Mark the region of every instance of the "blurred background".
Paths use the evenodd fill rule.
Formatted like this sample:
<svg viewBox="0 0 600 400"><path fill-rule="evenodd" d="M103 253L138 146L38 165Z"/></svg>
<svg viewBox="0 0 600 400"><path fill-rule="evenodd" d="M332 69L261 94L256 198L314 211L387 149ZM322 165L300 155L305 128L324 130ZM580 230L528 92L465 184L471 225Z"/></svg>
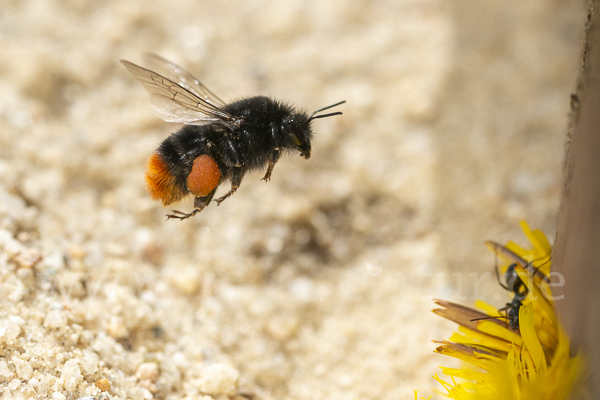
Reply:
<svg viewBox="0 0 600 400"><path fill-rule="evenodd" d="M579 0L489 1L460 0L342 1L225 2L202 0L80 2L59 0L5 1L0 19L0 262L0 290L9 300L0 304L1 318L18 317L19 332L4 353L12 374L0 381L10 393L94 395L135 399L232 396L242 391L266 399L411 399L413 388L428 393L439 365L453 364L434 354L431 340L448 338L454 326L431 315L433 297L469 303L477 296L500 306L509 299L493 278L494 258L481 244L485 239L526 241L517 222L524 219L553 238L561 192L570 103L580 65L587 4ZM146 161L162 140L179 127L159 120L150 111L147 92L117 61L122 58L140 64L148 50L183 65L222 99L231 100L261 94L287 101L308 112L344 99L343 116L314 121L313 156L307 161L295 156L280 160L268 185L261 181L262 172L246 177L237 193L217 208L215 203L189 221L165 221L168 210L147 198L143 176ZM147 377L140 366L155 363L158 373ZM190 199L173 208L186 211L193 207ZM31 367L31 375L14 368L22 362ZM81 374L70 374L75 359Z"/></svg>

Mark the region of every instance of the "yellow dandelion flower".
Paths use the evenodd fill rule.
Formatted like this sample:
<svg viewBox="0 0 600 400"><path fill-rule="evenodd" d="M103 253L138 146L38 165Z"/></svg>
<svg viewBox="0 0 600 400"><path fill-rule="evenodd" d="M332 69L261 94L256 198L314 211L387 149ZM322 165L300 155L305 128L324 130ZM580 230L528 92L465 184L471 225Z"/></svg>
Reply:
<svg viewBox="0 0 600 400"><path fill-rule="evenodd" d="M440 383L445 391L438 393L457 400L484 399L494 400L517 399L566 399L582 373L583 365L580 355L571 358L569 340L557 317L549 282L551 247L545 235L539 230L532 231L526 223L521 222L523 230L533 246L528 250L512 242L502 246L494 242L486 242L487 246L508 264L502 269L515 278L507 286L514 296L512 302L507 304L503 315L491 305L481 301L475 303L478 310L442 300L435 300L440 307L433 312L460 325L457 331L448 341L434 341L440 345L435 352L461 359L466 364L462 369L442 368L442 372L449 378L443 379L436 374L433 378Z"/></svg>

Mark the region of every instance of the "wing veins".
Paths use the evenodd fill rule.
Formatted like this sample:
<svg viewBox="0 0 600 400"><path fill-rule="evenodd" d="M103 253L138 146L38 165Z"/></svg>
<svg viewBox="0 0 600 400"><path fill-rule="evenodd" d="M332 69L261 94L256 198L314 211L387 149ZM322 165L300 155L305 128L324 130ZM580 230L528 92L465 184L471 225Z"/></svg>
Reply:
<svg viewBox="0 0 600 400"><path fill-rule="evenodd" d="M184 68L153 53L146 53L145 59L152 69L158 73L177 83L184 88L188 90L204 100L218 107L222 107L226 104L195 77Z"/></svg>
<svg viewBox="0 0 600 400"><path fill-rule="evenodd" d="M196 94L179 83L172 80L158 73L124 60L121 60L130 73L153 95L165 98L174 103L174 106L184 109L180 111L170 105L157 110L158 105L152 105L159 117L169 122L180 122L186 124L196 124L212 122L220 122L228 126L236 126L238 123L235 117L219 108L215 105L203 99ZM193 119L190 113L196 114Z"/></svg>

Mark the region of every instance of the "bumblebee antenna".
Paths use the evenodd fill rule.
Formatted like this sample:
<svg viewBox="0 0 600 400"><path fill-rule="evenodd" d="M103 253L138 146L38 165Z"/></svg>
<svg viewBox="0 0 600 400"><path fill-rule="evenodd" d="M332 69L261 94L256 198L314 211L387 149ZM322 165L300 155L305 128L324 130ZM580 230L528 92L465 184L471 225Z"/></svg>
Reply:
<svg viewBox="0 0 600 400"><path fill-rule="evenodd" d="M337 115L341 115L344 113L340 112L335 112L333 113L332 113L316 116L311 117L310 120L311 120L328 117Z"/></svg>
<svg viewBox="0 0 600 400"><path fill-rule="evenodd" d="M314 116L318 113L332 108L345 103L346 102L345 100L325 107L317 110L313 112L310 118L310 120L328 117L336 115L342 115L342 112L337 112L316 116Z"/></svg>

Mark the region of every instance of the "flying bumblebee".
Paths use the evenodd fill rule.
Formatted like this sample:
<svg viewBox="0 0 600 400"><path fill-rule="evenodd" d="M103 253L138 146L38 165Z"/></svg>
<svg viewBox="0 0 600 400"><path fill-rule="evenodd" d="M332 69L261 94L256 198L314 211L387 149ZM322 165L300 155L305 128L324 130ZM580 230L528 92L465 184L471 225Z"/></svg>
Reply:
<svg viewBox="0 0 600 400"><path fill-rule="evenodd" d="M274 168L282 153L296 151L307 160L311 154L311 140L313 135L311 124L313 120L343 114L339 112L323 114L319 113L344 103L344 101L319 109L311 114L297 110L293 106L265 96L248 97L226 104L185 69L156 55L150 54L145 57L150 68L144 68L125 60L120 61L127 69L151 94L151 106L158 116L168 122L181 123L185 126L164 140L148 161L145 175L146 185L151 198L161 201L164 207L190 194L194 195L194 209L190 213L174 210L166 217L184 220L197 214L209 204L220 184L229 181L231 185L229 192L215 200L218 205L238 190L245 173L267 167L263 180L269 181Z"/></svg>

